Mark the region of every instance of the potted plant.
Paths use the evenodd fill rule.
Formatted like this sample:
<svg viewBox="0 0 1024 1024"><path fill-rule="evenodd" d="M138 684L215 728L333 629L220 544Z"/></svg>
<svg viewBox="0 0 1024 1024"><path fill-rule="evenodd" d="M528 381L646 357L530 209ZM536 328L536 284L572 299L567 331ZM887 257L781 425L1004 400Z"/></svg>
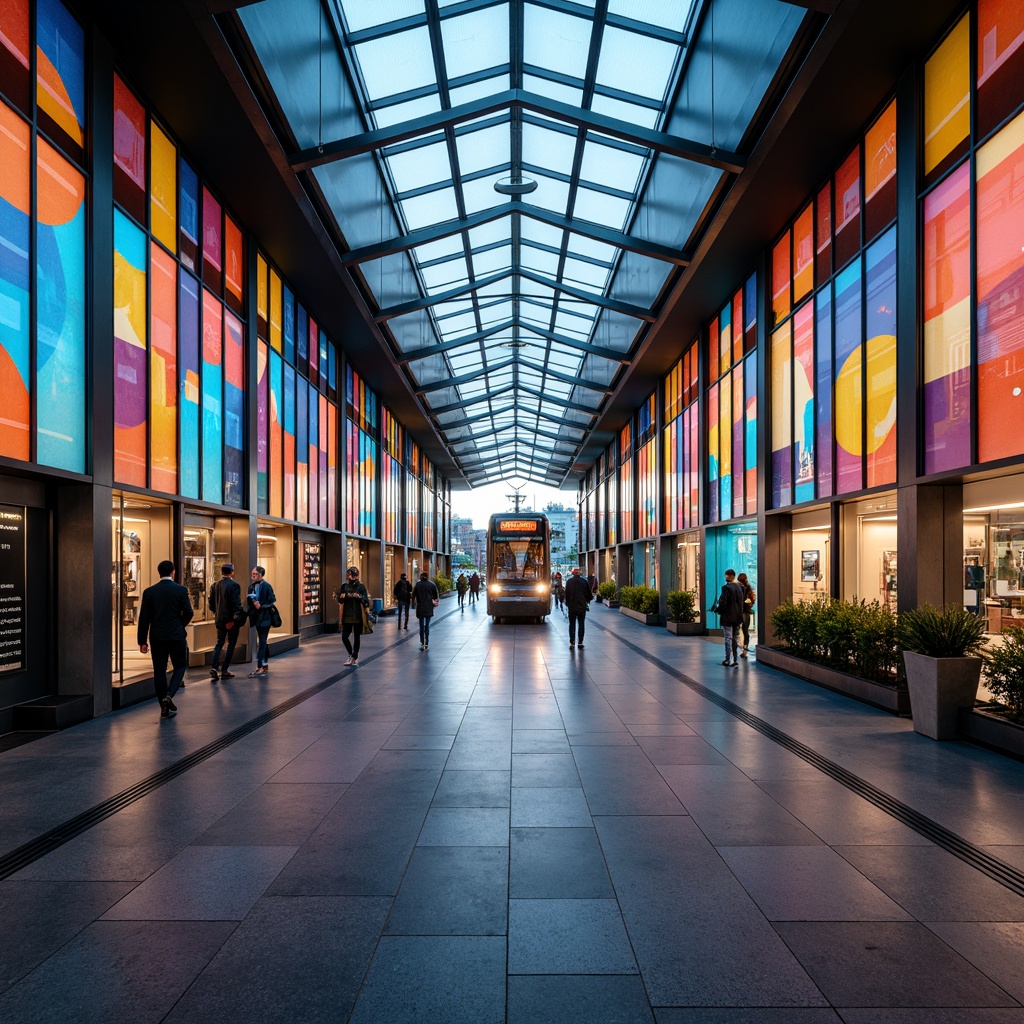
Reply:
<svg viewBox="0 0 1024 1024"><path fill-rule="evenodd" d="M617 595L618 591L616 585L613 581L605 581L598 584L597 595L598 599L603 601L611 608L618 607Z"/></svg>
<svg viewBox="0 0 1024 1024"><path fill-rule="evenodd" d="M648 625L660 624L660 594L655 588L644 585L622 587L620 591L620 612L638 620Z"/></svg>
<svg viewBox="0 0 1024 1024"><path fill-rule="evenodd" d="M959 605L951 603L940 610L927 604L922 608L908 611L899 615L898 632L905 665L915 732L937 740L956 738L958 709L974 707L983 662L980 653L985 643L985 620Z"/></svg>
<svg viewBox="0 0 1024 1024"><path fill-rule="evenodd" d="M694 590L673 590L666 595L666 604L668 611L668 620L666 624L667 630L675 635L701 635L704 631L703 625L697 621L697 596Z"/></svg>
<svg viewBox="0 0 1024 1024"><path fill-rule="evenodd" d="M1024 724L1024 627L1012 627L1003 632L1003 642L988 652L985 665L986 685L993 695L1007 710L1008 718Z"/></svg>

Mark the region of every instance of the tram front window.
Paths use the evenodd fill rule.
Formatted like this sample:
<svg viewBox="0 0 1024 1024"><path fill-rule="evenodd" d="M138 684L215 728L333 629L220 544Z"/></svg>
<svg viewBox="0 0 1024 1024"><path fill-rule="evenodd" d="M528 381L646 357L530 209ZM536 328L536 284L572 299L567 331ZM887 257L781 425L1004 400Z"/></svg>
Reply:
<svg viewBox="0 0 1024 1024"><path fill-rule="evenodd" d="M491 580L535 580L546 579L547 574L544 562L544 546L542 541L537 539L510 540L505 539L495 543L490 574Z"/></svg>

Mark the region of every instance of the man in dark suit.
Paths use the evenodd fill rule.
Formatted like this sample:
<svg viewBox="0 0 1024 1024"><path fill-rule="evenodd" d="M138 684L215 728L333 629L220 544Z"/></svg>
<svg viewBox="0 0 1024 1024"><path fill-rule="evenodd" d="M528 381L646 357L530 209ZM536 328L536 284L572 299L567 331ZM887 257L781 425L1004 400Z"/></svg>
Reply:
<svg viewBox="0 0 1024 1024"><path fill-rule="evenodd" d="M138 623L138 640L141 654L151 653L154 671L154 686L161 710L160 718L170 718L178 711L171 698L181 684L188 665L188 648L185 627L192 619L193 610L187 589L174 582L175 566L171 560L163 560L157 567L161 578L159 582L147 588L142 595ZM173 667L170 689L167 680L167 663L169 657Z"/></svg>
<svg viewBox="0 0 1024 1024"><path fill-rule="evenodd" d="M226 563L221 567L222 578L210 588L211 607L214 612L217 637L214 649L211 670L212 681L233 678L233 674L229 669L241 624L246 621L247 616L242 607L240 585L233 579L234 567L232 563ZM227 645L222 666L219 659L226 640Z"/></svg>

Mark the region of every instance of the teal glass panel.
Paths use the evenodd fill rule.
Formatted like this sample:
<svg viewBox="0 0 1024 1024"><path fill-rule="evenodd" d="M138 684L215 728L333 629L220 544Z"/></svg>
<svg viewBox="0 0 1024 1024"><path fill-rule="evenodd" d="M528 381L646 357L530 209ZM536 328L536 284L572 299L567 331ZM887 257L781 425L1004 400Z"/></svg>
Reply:
<svg viewBox="0 0 1024 1024"><path fill-rule="evenodd" d="M199 397L200 355L199 282L184 271L180 276L179 303L180 388L181 392L180 417L180 484L182 497L199 498Z"/></svg>

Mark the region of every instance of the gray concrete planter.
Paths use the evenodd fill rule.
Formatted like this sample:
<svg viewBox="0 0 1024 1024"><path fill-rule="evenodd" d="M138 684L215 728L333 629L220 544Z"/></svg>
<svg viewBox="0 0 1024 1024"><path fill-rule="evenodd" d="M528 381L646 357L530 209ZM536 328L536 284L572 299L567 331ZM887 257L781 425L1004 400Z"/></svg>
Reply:
<svg viewBox="0 0 1024 1024"><path fill-rule="evenodd" d="M940 658L904 651L903 655L906 672L915 731L936 740L953 739L957 737L958 712L962 708L973 708L976 699L983 660L976 657Z"/></svg>
<svg viewBox="0 0 1024 1024"><path fill-rule="evenodd" d="M1008 719L1003 715L994 712L983 705L972 709L961 709L958 713L958 729L960 738L966 739L1005 754L1024 759L1024 726Z"/></svg>
<svg viewBox="0 0 1024 1024"><path fill-rule="evenodd" d="M666 628L671 634L679 636L702 636L706 633L706 629L703 623L697 622L676 622L670 620L666 622Z"/></svg>
<svg viewBox="0 0 1024 1024"><path fill-rule="evenodd" d="M639 612L625 607L619 606L619 612L646 625L660 625L662 621L660 614L651 614Z"/></svg>
<svg viewBox="0 0 1024 1024"><path fill-rule="evenodd" d="M906 690L865 679L810 662L787 653L781 649L758 645L756 649L757 663L781 670L804 680L853 698L897 715L907 715L910 711L910 701Z"/></svg>

